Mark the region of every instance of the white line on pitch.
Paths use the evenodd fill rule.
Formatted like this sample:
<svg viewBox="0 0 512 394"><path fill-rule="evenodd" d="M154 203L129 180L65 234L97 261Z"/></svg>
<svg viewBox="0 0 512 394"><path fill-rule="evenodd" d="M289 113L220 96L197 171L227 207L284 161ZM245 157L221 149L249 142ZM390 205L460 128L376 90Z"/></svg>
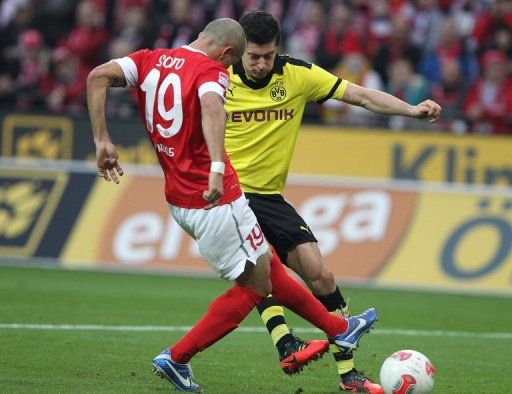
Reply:
<svg viewBox="0 0 512 394"><path fill-rule="evenodd" d="M27 324L15 323L5 324L0 323L0 329L15 329L38 330L62 330L85 331L136 331L140 332L147 331L170 332L186 332L192 327L188 326L116 326L94 325L49 324ZM485 333L457 331L441 331L394 329L375 329L372 333L376 335L401 336L442 337L463 338L498 339L512 339L512 333L508 332L496 333ZM266 328L262 327L239 327L236 331L248 333L266 332ZM320 331L314 328L294 328L293 331L297 333L319 333Z"/></svg>

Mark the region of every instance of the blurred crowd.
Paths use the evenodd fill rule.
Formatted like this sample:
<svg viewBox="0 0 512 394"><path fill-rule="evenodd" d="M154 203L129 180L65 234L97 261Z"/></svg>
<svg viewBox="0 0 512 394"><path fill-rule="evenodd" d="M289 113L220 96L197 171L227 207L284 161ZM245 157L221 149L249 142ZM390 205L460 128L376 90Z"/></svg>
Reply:
<svg viewBox="0 0 512 394"><path fill-rule="evenodd" d="M3 0L0 4L0 107L28 111L44 108L56 113L81 114L86 112L85 99L86 78L91 69L108 59L121 57L141 48L175 47L193 41L204 25L214 18L227 17L237 19L247 10L262 9L269 11L281 22L282 34L280 52L318 64L339 76L366 87L387 91L414 105L430 97L443 105L443 120L435 126L438 130L457 133L512 134L512 0L209 0ZM312 106L307 113L317 116L325 122L372 126L385 126L395 129L420 127L408 118L385 118L360 108L330 100L320 107ZM112 88L108 102L108 114L127 118L135 113L135 98Z"/></svg>

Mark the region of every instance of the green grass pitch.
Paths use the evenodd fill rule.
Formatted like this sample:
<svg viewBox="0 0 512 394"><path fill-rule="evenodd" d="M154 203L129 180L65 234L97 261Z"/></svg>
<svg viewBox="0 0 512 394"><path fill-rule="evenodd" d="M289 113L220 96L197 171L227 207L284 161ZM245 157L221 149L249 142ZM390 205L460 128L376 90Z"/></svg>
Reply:
<svg viewBox="0 0 512 394"><path fill-rule="evenodd" d="M9 328L9 324L53 324L116 326L191 326L201 315L211 300L230 285L218 279L210 279L100 272L34 269L2 266L0 270L0 393L51 392L60 393L167 392L171 386L151 373L151 358L183 335L180 331L140 331L68 330ZM510 298L437 294L421 292L350 288L344 289L345 297L350 297L351 312L359 312L370 306L378 307L380 319L372 333L364 337L356 354L356 366L376 380L383 359L393 351L410 348L423 352L430 358L436 370L434 393L512 393L510 373L512 362L512 311ZM302 374L292 377L285 376L279 368L275 350L267 333L235 331L211 348L197 355L192 361L196 379L207 393L337 393L337 377L334 363L330 354L307 367ZM312 326L287 311L286 315L291 327L304 328ZM241 327L262 327L257 313L252 312ZM302 338L323 338L320 333L300 333ZM488 337L481 333L506 333L500 338ZM416 335L395 330L422 330Z"/></svg>

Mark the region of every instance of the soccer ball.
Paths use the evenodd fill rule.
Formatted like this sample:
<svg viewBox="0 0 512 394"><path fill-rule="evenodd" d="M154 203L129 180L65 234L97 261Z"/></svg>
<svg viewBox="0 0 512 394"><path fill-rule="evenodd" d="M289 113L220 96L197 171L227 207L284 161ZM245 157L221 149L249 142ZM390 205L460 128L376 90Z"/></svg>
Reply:
<svg viewBox="0 0 512 394"><path fill-rule="evenodd" d="M387 358L382 365L380 372L380 381L385 393L386 394L429 394L433 388L435 371L429 360L425 355L413 350L402 350L394 353Z"/></svg>

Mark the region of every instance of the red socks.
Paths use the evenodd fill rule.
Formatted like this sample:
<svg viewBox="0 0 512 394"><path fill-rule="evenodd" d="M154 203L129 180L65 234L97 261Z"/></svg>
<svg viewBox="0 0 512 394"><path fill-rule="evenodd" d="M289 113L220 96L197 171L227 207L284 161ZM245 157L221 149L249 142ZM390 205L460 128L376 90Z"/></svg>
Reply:
<svg viewBox="0 0 512 394"><path fill-rule="evenodd" d="M214 300L199 322L172 347L172 359L179 363L187 363L197 353L207 348L234 330L256 305L265 298L250 289L236 285ZM301 284L289 276L275 252L270 263L271 267L272 294L276 300L326 333L328 337L333 337L340 333L345 332L348 326L346 319L333 315Z"/></svg>
<svg viewBox="0 0 512 394"><path fill-rule="evenodd" d="M314 297L305 287L288 275L275 251L273 251L273 257L270 263L271 269L272 295L275 299L288 308L326 333L328 337L333 337L346 331L348 327L347 319L329 313L319 300Z"/></svg>
<svg viewBox="0 0 512 394"><path fill-rule="evenodd" d="M237 327L240 322L247 316L252 309L264 299L261 295L247 288L236 285L214 300L210 305L207 311L195 326L171 348L173 361L180 363L188 363L191 358L197 353L207 348L225 336Z"/></svg>

